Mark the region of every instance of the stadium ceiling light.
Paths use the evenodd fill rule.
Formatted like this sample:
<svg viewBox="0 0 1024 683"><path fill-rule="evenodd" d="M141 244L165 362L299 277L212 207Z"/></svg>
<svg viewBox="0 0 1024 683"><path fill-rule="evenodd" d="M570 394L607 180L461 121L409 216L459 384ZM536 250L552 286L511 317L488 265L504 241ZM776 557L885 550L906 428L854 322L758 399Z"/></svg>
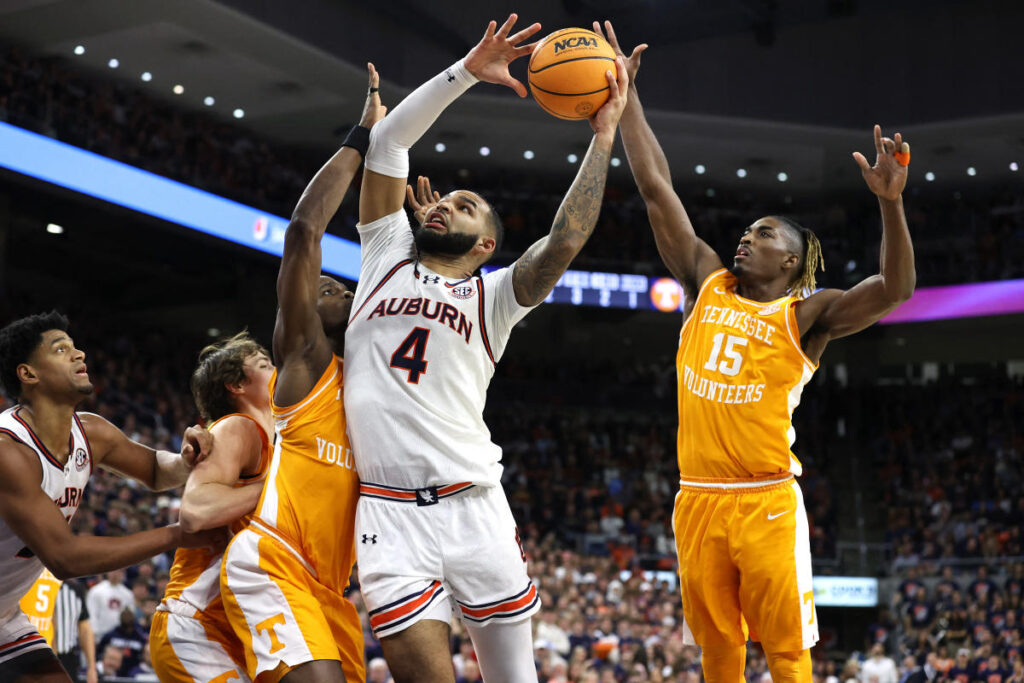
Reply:
<svg viewBox="0 0 1024 683"><path fill-rule="evenodd" d="M707 188L706 193L705 191L706 196L710 198L715 196L715 192L714 188Z"/></svg>
<svg viewBox="0 0 1024 683"><path fill-rule="evenodd" d="M216 328L210 327L212 328L208 328L207 332L208 336L212 337L216 337L220 335L221 331L217 328Z"/></svg>
<svg viewBox="0 0 1024 683"><path fill-rule="evenodd" d="M787 182L789 177L787 173L785 172L779 172L777 176L778 181L781 182Z"/></svg>
<svg viewBox="0 0 1024 683"><path fill-rule="evenodd" d="M572 164L573 164L577 163L578 159L577 155L573 153L570 153L567 157L567 161Z"/></svg>
<svg viewBox="0 0 1024 683"><path fill-rule="evenodd" d="M931 182L935 180L935 175L933 172L929 171L925 173L925 177L926 181Z"/></svg>
<svg viewBox="0 0 1024 683"><path fill-rule="evenodd" d="M120 63L118 59L116 58L111 58L108 62L108 67L114 69L118 68Z"/></svg>
<svg viewBox="0 0 1024 683"><path fill-rule="evenodd" d="M1015 172L1019 171L1019 166L1017 162L1010 162L1009 167L1010 171Z"/></svg>
<svg viewBox="0 0 1024 683"><path fill-rule="evenodd" d="M233 116L237 119L239 119L243 118L245 114L244 110L240 108L236 108L233 112Z"/></svg>
<svg viewBox="0 0 1024 683"><path fill-rule="evenodd" d="M184 93L184 86L180 85L181 84L177 84L173 86L172 90L176 95L180 95Z"/></svg>
<svg viewBox="0 0 1024 683"><path fill-rule="evenodd" d="M141 80L147 82L151 81L153 77L151 73L147 71L141 74Z"/></svg>
<svg viewBox="0 0 1024 683"><path fill-rule="evenodd" d="M85 52L85 47L81 45L77 45L74 49L73 51L75 55L83 55Z"/></svg>
<svg viewBox="0 0 1024 683"><path fill-rule="evenodd" d="M531 160L535 157L535 155L533 151L528 149L524 151L523 155L524 159Z"/></svg>
<svg viewBox="0 0 1024 683"><path fill-rule="evenodd" d="M968 167L966 171L968 176L969 176L973 177L977 175L977 171L975 167L971 166L972 167Z"/></svg>
<svg viewBox="0 0 1024 683"><path fill-rule="evenodd" d="M59 235L64 233L64 229L61 225L53 223L49 223L46 227L46 231L51 234Z"/></svg>
<svg viewBox="0 0 1024 683"><path fill-rule="evenodd" d="M441 142L437 142L434 147L435 151L439 153L441 153L445 152L446 148L446 147L445 143Z"/></svg>
<svg viewBox="0 0 1024 683"><path fill-rule="evenodd" d="M479 148L479 154L484 157L489 156L491 152L490 148L486 146L483 146Z"/></svg>
<svg viewBox="0 0 1024 683"><path fill-rule="evenodd" d="M695 173L699 175L702 175L706 173L706 168L703 164L699 164L695 166Z"/></svg>
<svg viewBox="0 0 1024 683"><path fill-rule="evenodd" d="M213 106L215 103L215 98L211 96L206 96L203 101L206 106Z"/></svg>
<svg viewBox="0 0 1024 683"><path fill-rule="evenodd" d="M619 167L621 164L621 159L617 157L613 157L610 163L612 167Z"/></svg>
<svg viewBox="0 0 1024 683"><path fill-rule="evenodd" d="M745 178L747 176L747 172L746 169L742 168L737 168L736 173L737 177L741 178Z"/></svg>

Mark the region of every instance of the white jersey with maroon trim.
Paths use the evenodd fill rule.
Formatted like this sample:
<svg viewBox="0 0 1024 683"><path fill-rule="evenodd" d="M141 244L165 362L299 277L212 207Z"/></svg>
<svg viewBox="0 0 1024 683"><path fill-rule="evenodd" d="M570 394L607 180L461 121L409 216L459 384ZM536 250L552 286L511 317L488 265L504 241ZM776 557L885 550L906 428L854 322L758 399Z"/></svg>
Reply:
<svg viewBox="0 0 1024 683"><path fill-rule="evenodd" d="M514 325L532 309L518 305L512 288L512 268L504 268L479 276L454 281L418 263L409 220L403 210L358 227L361 238L362 263L359 282L346 335L344 399L349 434L361 482L415 488L467 482L485 486L499 485L501 473L501 448L493 443L482 416L487 388Z"/></svg>
<svg viewBox="0 0 1024 683"><path fill-rule="evenodd" d="M84 429L77 415L73 417L69 442L69 456L66 464L62 465L35 434L20 414L20 407L16 406L0 413L0 432L31 448L38 457L42 470L41 488L54 502L69 522L78 508L92 470L92 454ZM43 571L43 564L28 548L25 542L19 537L0 518L0 622L19 610L19 601Z"/></svg>

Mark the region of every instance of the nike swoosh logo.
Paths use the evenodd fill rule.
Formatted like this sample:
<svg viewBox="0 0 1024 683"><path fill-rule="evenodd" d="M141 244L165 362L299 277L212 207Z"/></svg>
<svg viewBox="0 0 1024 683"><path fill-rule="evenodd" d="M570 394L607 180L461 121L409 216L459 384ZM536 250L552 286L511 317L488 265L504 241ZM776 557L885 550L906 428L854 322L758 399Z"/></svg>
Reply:
<svg viewBox="0 0 1024 683"><path fill-rule="evenodd" d="M788 514L786 513L793 511L791 510L787 510L785 511L773 514L769 513L767 516L768 520L772 520L783 515Z"/></svg>

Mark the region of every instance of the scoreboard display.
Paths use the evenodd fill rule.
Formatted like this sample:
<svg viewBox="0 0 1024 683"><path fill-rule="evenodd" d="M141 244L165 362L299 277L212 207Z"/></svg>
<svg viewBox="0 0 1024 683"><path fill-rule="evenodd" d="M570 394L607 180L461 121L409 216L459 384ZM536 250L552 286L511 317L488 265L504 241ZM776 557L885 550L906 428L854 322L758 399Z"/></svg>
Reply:
<svg viewBox="0 0 1024 683"><path fill-rule="evenodd" d="M681 312L684 304L683 290L677 281L671 278L652 278L644 275L574 270L568 270L560 279L545 302L550 303L609 308L619 308L668 312ZM483 271L488 272L496 268L484 266Z"/></svg>

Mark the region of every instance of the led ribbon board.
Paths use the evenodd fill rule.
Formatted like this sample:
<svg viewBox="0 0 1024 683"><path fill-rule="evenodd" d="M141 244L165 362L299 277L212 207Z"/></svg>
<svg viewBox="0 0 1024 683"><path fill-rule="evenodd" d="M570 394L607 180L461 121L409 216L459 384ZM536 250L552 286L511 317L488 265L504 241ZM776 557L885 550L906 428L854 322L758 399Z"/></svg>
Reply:
<svg viewBox="0 0 1024 683"><path fill-rule="evenodd" d="M280 256L288 220L67 144L0 122L0 166L5 168L254 249ZM570 270L563 275L546 301L550 303L672 312L682 312L684 302L682 287L672 278L651 278L644 275ZM912 298L880 322L885 324L1024 312L1024 279L917 289ZM323 270L353 280L358 279L360 259L359 244L327 234L322 240Z"/></svg>
<svg viewBox="0 0 1024 683"><path fill-rule="evenodd" d="M0 122L0 166L8 169L254 249L280 256L288 220L70 145ZM359 244L326 234L322 241L323 269L349 279L358 279L360 259Z"/></svg>

